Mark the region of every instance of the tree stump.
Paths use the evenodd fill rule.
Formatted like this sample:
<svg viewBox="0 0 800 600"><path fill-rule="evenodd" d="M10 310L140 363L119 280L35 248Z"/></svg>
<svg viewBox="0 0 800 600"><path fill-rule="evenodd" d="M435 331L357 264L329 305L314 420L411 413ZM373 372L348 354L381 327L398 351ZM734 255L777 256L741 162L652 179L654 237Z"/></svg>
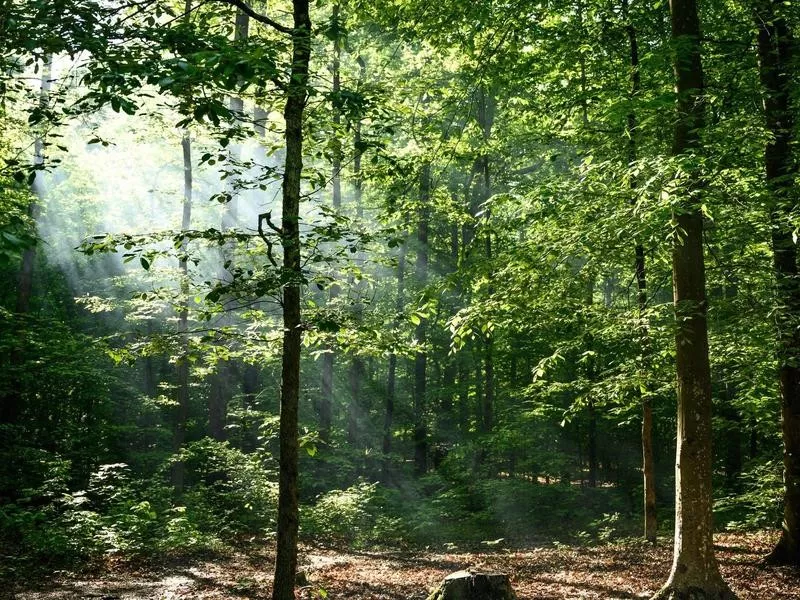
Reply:
<svg viewBox="0 0 800 600"><path fill-rule="evenodd" d="M462 570L452 573L445 578L442 583L433 593L428 596L427 600L517 600L511 585L508 575L500 573L487 573Z"/></svg>

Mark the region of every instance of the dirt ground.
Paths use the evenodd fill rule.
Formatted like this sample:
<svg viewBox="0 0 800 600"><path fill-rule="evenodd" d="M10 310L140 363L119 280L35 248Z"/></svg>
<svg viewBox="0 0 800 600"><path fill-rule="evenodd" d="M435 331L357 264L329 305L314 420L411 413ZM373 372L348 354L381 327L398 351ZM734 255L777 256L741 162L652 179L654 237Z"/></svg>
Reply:
<svg viewBox="0 0 800 600"><path fill-rule="evenodd" d="M665 580L671 563L671 542L664 538L656 549L637 541L594 547L552 546L514 550L500 547L474 552L433 550L422 553L368 552L343 551L307 546L300 551L301 583L297 592L297 599L421 600L450 572L470 567L508 573L520 600L601 599L649 598ZM110 562L91 576L63 574L13 590L0 591L0 598L19 600L162 600L195 599L203 600L270 599L272 564L269 551L237 553L212 560L204 559L135 567L128 564ZM771 533L721 534L716 537L717 554L724 577L741 599L800 599L800 570L789 568L761 568L758 562L775 541L778 534Z"/></svg>

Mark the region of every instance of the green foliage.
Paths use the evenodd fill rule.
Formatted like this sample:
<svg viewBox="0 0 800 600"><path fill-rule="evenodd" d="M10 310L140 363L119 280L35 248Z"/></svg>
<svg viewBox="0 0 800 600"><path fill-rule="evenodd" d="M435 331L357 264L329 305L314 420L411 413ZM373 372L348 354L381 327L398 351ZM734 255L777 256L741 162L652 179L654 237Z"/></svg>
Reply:
<svg viewBox="0 0 800 600"><path fill-rule="evenodd" d="M782 473L783 465L778 461L771 460L763 462L757 461L747 466L739 478L741 489L730 491L716 499L714 506L715 520L719 526L735 531L777 528L780 524L783 516L783 482Z"/></svg>
<svg viewBox="0 0 800 600"><path fill-rule="evenodd" d="M717 448L718 520L728 528L775 526L780 510L778 407L774 324L785 309L775 294L770 242L772 204L760 156L771 135L763 128L755 53L745 52L753 36L750 11L723 2L707 5L707 123L700 133L704 152L668 157L673 110L667 3L632 3L628 10L597 2L517 4L403 1L313 6L312 72L304 134L301 231L302 274L281 267L284 236L277 204L283 172L282 113L291 58L284 31L251 20L248 37L232 36L234 7L201 1L185 16L175 2L68 0L21 3L12 18L0 13L0 162L0 403L14 408L0 429L0 552L10 565L25 560L53 565L105 556L156 556L222 546L248 537L270 537L275 529L282 295L287 285L302 286L301 529L308 540L347 545L524 543L542 538L602 542L630 533L639 516L641 400L653 402L660 506L671 493L674 435L674 321L671 293L671 247L682 239L671 214L682 209L687 172L701 174ZM30 311L15 309L21 257L26 248L37 250ZM432 469L418 478L407 471L422 432ZM191 227L179 227L186 174L194 176ZM41 69L51 55L57 68L50 95L40 94ZM334 361L333 390L320 385L323 357ZM633 264L645 260L647 286L640 299ZM639 38L639 67L630 67L630 31ZM322 399L332 402L330 430L322 434ZM329 191L335 179L343 192L342 207L331 207ZM46 164L31 164L28 147L40 145ZM746 433L751 435L750 462L742 467ZM798 221L796 209L781 217L793 231ZM181 150L184 139L193 157L186 168ZM420 368L427 388L417 395ZM180 469L182 485L167 483ZM792 28L800 22L787 4Z"/></svg>
<svg viewBox="0 0 800 600"><path fill-rule="evenodd" d="M376 533L383 527L376 519L376 493L377 485L360 482L346 489L340 490L332 490L319 496L313 504L302 511L302 534L312 540L319 542L345 544L360 546L368 542L377 542Z"/></svg>
<svg viewBox="0 0 800 600"><path fill-rule="evenodd" d="M277 488L274 459L261 452L246 454L224 443L205 438L187 445L181 453L172 458L172 462L182 461L186 469L187 487L181 500L185 505L185 517L204 532L211 533L225 539L231 539L239 535L270 535L275 525L277 498Z"/></svg>

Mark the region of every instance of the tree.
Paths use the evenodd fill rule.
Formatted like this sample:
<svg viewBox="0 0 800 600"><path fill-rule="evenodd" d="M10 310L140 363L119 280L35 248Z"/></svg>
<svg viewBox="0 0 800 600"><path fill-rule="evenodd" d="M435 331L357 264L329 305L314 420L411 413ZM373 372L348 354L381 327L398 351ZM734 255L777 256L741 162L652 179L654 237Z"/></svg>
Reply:
<svg viewBox="0 0 800 600"><path fill-rule="evenodd" d="M419 319L416 331L416 339L419 346L415 354L414 371L414 396L413 401L414 423L414 458L415 472L419 475L426 474L428 467L428 433L426 421L427 395L427 330L428 326L427 319ZM415 267L415 278L420 287L424 288L428 281L429 245L429 227L431 184L431 162L425 161L420 169L419 190L419 205L417 219L417 255Z"/></svg>
<svg viewBox="0 0 800 600"><path fill-rule="evenodd" d="M780 382L782 435L784 448L784 497L783 520L780 541L765 560L775 564L800 564L800 363L800 332L797 325L800 318L800 284L798 280L797 249L791 217L795 204L794 188L796 169L791 150L794 137L794 120L791 103L791 68L793 39L783 13L783 3L771 0L763 0L756 4L759 69L766 127L770 137L764 149L764 165L766 180L777 300L779 308L777 313L779 378Z"/></svg>
<svg viewBox="0 0 800 600"><path fill-rule="evenodd" d="M702 179L695 162L701 149L699 136L704 123L703 75L701 58L700 31L696 0L673 0L670 4L677 101L672 153L685 167L687 174L679 200L673 211L673 289L676 323L677 419L674 563L668 579L654 599L726 599L735 597L721 576L713 548L711 425L711 382L708 343L703 242L703 216L701 205Z"/></svg>
<svg viewBox="0 0 800 600"><path fill-rule="evenodd" d="M303 115L308 95L309 69L311 54L311 23L308 0L292 0L293 27L291 31L292 49L292 62L286 89L286 101L284 110L286 155L283 180L281 241L283 245L283 347L281 377L279 492L277 546L273 592L273 600L293 600L297 563L297 541L299 518L298 491L298 422L302 328L301 311L301 296L302 268L299 213L301 196L301 180L303 164Z"/></svg>
<svg viewBox="0 0 800 600"><path fill-rule="evenodd" d="M655 471L652 434L653 422L653 414L652 401L647 380L649 375L645 370L648 361L649 339L647 317L647 281L645 255L645 249L641 241L637 240L635 244L635 261L634 270L637 286L637 302L640 333L642 370L640 390L642 406L642 429L641 427L644 518L644 538L651 543L656 543L657 525ZM625 26L629 43L630 97L633 102L641 90L641 78L639 60L638 40L636 28L630 18L628 0L622 0L623 17L626 21ZM636 113L632 108L626 118L626 132L628 139L628 162L631 166L637 159L637 140L638 134ZM637 185L636 177L630 176L630 189L635 196Z"/></svg>

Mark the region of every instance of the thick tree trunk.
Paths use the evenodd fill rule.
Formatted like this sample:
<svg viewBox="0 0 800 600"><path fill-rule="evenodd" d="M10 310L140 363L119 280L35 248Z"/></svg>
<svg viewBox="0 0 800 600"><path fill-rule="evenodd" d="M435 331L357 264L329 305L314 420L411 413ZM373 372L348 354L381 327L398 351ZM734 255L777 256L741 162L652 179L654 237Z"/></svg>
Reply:
<svg viewBox="0 0 800 600"><path fill-rule="evenodd" d="M414 382L414 430L413 435L415 472L419 475L425 474L427 470L427 436L426 411L427 357L425 346L427 339L427 319L421 319L416 329L416 337L420 348L415 355ZM422 289L427 283L427 277L429 252L428 245L428 233L430 205L431 167L427 161L422 167L420 179L420 206L418 218L417 249L415 276L418 284Z"/></svg>
<svg viewBox="0 0 800 600"><path fill-rule="evenodd" d="M454 572L448 575L434 592L428 596L427 600L515 600L516 596L511 586L508 575L496 573L477 572L470 570Z"/></svg>
<svg viewBox="0 0 800 600"><path fill-rule="evenodd" d="M648 382L647 368L649 361L649 328L647 320L647 287L645 253L643 244L638 239L635 244L635 277L637 285L637 298L640 342L641 346L640 393L642 408L642 425L641 430L642 452L644 527L644 539L651 543L656 544L657 524L655 474L652 433L653 417L652 402ZM631 82L631 100L635 101L641 87L637 31L630 19L628 0L622 0L622 6L629 43ZM628 162L631 166L637 159L637 139L638 135L636 114L632 109L628 114L626 127L628 138ZM635 205L635 194L638 183L635 177L630 176L630 187L633 194L632 201Z"/></svg>
<svg viewBox="0 0 800 600"><path fill-rule="evenodd" d="M772 138L766 146L764 155L766 180L771 196L770 208L772 228L773 261L777 287L777 305L783 308L777 314L779 348L778 355L780 388L782 404L782 433L784 448L784 514L780 541L765 560L774 564L800 564L800 365L800 331L797 326L800 315L800 281L798 281L797 248L792 236L793 230L791 219L795 170L791 152L794 124L791 102L791 54L793 39L781 12L785 9L779 0L760 0L757 13L759 70L763 91L766 126Z"/></svg>
<svg viewBox="0 0 800 600"><path fill-rule="evenodd" d="M287 95L284 113L286 154L283 184L282 207L282 220L283 268L289 280L283 289L283 343L280 424L279 486L276 558L272 600L294 600L294 590L297 567L297 543L299 514L298 497L298 460L299 456L298 423L302 329L301 314L301 285L302 271L299 218L303 161L303 115L308 93L308 83L311 48L311 22L309 12L309 0L293 0L292 65L287 86Z"/></svg>
<svg viewBox="0 0 800 600"><path fill-rule="evenodd" d="M673 248L673 288L676 319L677 421L675 538L673 566L668 580L655 598L727 599L735 597L721 576L713 550L712 477L711 385L708 349L703 241L703 217L697 196L701 188L700 174L695 174L686 186L682 203L672 214L676 227ZM672 152L677 157L699 151L699 131L704 124L703 87L699 23L696 0L671 0L672 35L677 98L677 110Z"/></svg>

